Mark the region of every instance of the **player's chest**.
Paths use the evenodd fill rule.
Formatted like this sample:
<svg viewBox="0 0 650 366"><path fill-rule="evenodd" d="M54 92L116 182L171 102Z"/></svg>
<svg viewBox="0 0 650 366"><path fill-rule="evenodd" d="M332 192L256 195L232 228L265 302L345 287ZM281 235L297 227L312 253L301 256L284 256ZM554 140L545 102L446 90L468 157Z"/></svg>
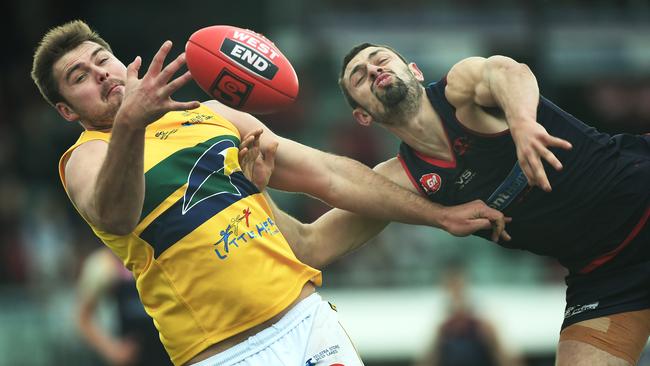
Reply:
<svg viewBox="0 0 650 366"><path fill-rule="evenodd" d="M516 161L516 155L513 148L511 149L507 146L481 146L461 138L452 141L452 147L455 159L444 164L415 155L408 165L415 184L433 201L447 205L451 205L478 199L486 200L509 175Z"/></svg>

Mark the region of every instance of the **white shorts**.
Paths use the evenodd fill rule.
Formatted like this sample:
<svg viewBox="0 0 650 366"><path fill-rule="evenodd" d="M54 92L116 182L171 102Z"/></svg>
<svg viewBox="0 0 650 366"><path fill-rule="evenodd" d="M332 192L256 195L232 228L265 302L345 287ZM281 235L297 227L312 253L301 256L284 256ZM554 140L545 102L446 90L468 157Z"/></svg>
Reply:
<svg viewBox="0 0 650 366"><path fill-rule="evenodd" d="M306 366L321 365L362 366L363 363L347 334L338 321L338 315L327 302L322 299L319 294L314 293L297 304L275 324L265 329L227 350L193 365L194 366Z"/></svg>

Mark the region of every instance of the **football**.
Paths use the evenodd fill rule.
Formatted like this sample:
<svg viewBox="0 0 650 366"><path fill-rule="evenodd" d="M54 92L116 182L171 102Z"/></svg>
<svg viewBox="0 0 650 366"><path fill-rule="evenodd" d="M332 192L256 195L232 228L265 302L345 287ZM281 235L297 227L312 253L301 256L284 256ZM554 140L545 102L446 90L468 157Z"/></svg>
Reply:
<svg viewBox="0 0 650 366"><path fill-rule="evenodd" d="M225 25L217 25L200 29L191 35L185 47L187 66L197 84L210 96L228 106L246 112L256 114L265 114L279 111L295 101L299 89L298 78L290 62L270 40L253 31Z"/></svg>

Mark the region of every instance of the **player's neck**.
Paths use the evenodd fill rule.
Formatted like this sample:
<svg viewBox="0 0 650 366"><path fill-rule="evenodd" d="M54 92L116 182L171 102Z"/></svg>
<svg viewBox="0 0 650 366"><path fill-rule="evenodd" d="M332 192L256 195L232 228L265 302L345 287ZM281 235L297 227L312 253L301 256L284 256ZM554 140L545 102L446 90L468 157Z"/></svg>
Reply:
<svg viewBox="0 0 650 366"><path fill-rule="evenodd" d="M414 149L426 155L440 158L446 160L451 159L449 152L449 143L444 129L440 117L434 109L428 99L425 92L423 93L421 102L417 113L403 123L396 125L387 126L385 127Z"/></svg>
<svg viewBox="0 0 650 366"><path fill-rule="evenodd" d="M84 130L89 131L110 132L112 129L113 125L113 121L109 121L101 123L97 122L93 123L89 123L86 121L81 120L80 122L79 120L80 125L84 128Z"/></svg>

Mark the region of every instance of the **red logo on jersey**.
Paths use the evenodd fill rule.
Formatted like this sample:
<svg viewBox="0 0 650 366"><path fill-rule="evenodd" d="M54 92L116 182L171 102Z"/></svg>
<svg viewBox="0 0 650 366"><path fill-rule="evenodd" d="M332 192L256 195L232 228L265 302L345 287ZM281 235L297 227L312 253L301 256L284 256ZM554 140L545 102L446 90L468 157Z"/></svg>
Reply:
<svg viewBox="0 0 650 366"><path fill-rule="evenodd" d="M251 212L249 208L247 206L247 208L243 210L244 218L246 222L246 227L250 227L249 224L249 217L251 214Z"/></svg>
<svg viewBox="0 0 650 366"><path fill-rule="evenodd" d="M464 155L469 148L470 145L468 139L465 137L459 137L454 140L453 145L453 149L456 153L460 155Z"/></svg>
<svg viewBox="0 0 650 366"><path fill-rule="evenodd" d="M440 189L441 185L441 178L438 174L434 173L424 174L420 179L420 183L427 193L435 193Z"/></svg>

